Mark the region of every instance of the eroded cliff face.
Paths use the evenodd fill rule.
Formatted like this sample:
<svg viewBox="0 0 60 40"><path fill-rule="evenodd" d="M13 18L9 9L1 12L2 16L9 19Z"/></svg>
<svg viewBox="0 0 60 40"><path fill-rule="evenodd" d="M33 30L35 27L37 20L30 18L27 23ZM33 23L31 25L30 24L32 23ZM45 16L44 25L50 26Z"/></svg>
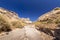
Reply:
<svg viewBox="0 0 60 40"><path fill-rule="evenodd" d="M55 37L56 37L57 40L60 40L60 8L58 7L56 8L51 11L46 13L39 17L37 21L35 23L36 28L41 31L47 34L48 35Z"/></svg>

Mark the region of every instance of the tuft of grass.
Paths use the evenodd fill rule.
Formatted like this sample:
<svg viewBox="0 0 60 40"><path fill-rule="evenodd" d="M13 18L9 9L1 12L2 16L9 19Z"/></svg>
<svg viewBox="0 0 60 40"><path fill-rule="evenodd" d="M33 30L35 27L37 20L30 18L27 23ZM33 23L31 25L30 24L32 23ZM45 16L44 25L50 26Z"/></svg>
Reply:
<svg viewBox="0 0 60 40"><path fill-rule="evenodd" d="M4 31L5 32L11 31L11 27L10 29L11 26L7 20L7 19L4 15L0 14L0 32Z"/></svg>
<svg viewBox="0 0 60 40"><path fill-rule="evenodd" d="M54 22L57 24L59 24L60 22L60 20L58 19Z"/></svg>
<svg viewBox="0 0 60 40"><path fill-rule="evenodd" d="M58 8L57 6L54 10L60 10L59 6Z"/></svg>
<svg viewBox="0 0 60 40"><path fill-rule="evenodd" d="M26 24L20 21L13 21L12 23L12 27L13 26L16 28L23 28L25 25Z"/></svg>

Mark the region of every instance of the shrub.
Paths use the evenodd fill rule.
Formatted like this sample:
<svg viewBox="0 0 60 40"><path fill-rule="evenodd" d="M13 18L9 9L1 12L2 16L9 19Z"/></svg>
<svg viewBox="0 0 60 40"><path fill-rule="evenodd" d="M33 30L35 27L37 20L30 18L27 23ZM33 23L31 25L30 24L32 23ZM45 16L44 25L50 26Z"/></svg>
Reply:
<svg viewBox="0 0 60 40"><path fill-rule="evenodd" d="M39 21L44 24L48 23L52 23L53 20L46 18L48 19L46 19Z"/></svg>
<svg viewBox="0 0 60 40"><path fill-rule="evenodd" d="M58 7L53 10L60 10L60 8Z"/></svg>
<svg viewBox="0 0 60 40"><path fill-rule="evenodd" d="M48 19L47 23L52 23L53 20L49 19Z"/></svg>
<svg viewBox="0 0 60 40"><path fill-rule="evenodd" d="M56 24L60 23L60 20L58 18L55 22Z"/></svg>
<svg viewBox="0 0 60 40"><path fill-rule="evenodd" d="M17 21L13 21L12 24L15 28L23 28L25 24L23 22Z"/></svg>
<svg viewBox="0 0 60 40"><path fill-rule="evenodd" d="M7 22L7 17L5 20L5 16L1 14L0 15L0 32L4 31L5 32L11 31L10 25L8 21Z"/></svg>

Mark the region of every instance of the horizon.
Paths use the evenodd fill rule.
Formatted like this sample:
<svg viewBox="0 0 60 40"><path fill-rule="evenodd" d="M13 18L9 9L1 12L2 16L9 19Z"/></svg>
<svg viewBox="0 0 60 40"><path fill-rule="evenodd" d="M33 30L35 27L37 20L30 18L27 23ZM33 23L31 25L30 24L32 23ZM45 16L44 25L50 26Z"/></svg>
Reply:
<svg viewBox="0 0 60 40"><path fill-rule="evenodd" d="M0 7L2 7L8 10L14 11L14 12L18 13L19 17L28 18L30 18L31 21L35 21L36 20L42 15L45 13L46 13L52 10L57 7L60 7L60 0L0 0Z"/></svg>

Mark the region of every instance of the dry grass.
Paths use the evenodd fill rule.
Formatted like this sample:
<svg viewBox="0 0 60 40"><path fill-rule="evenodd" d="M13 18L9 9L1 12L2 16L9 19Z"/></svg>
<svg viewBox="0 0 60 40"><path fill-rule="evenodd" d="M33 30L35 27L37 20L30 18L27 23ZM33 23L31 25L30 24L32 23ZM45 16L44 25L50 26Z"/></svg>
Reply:
<svg viewBox="0 0 60 40"><path fill-rule="evenodd" d="M9 23L7 18L2 14L0 14L0 33L2 31L6 31L6 32L11 30L11 28L9 27L11 27L10 23Z"/></svg>

